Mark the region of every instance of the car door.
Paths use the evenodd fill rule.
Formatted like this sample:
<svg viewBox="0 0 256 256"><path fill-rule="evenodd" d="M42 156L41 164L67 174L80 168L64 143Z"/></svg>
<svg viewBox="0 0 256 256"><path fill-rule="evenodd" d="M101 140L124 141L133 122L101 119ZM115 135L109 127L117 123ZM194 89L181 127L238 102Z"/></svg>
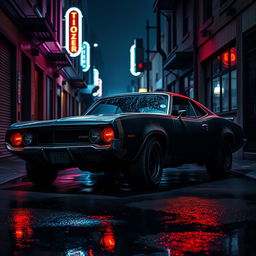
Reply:
<svg viewBox="0 0 256 256"><path fill-rule="evenodd" d="M193 106L193 102L186 98L181 96L173 96L172 115L176 116L175 125L175 132L177 143L176 141L177 146L175 148L176 153L180 159L185 162L191 162L204 157L204 148L205 150L204 136L206 129L203 124L202 113L199 117Z"/></svg>
<svg viewBox="0 0 256 256"><path fill-rule="evenodd" d="M206 159L208 150L208 146L210 145L209 140L209 125L207 121L207 116L208 114L193 101L192 100L188 100L194 111L194 112L195 113L188 117L188 120L189 124L188 124L192 138L193 151L195 155L194 156L197 160L201 160Z"/></svg>

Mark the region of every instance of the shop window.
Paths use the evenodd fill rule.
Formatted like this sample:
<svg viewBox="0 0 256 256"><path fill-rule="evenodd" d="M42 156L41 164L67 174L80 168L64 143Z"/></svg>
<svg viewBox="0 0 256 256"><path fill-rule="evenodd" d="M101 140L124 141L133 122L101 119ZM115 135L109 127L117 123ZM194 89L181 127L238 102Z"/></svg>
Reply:
<svg viewBox="0 0 256 256"><path fill-rule="evenodd" d="M190 73L183 77L182 80L182 84L181 93L191 98L194 98L194 77L193 72L190 72Z"/></svg>
<svg viewBox="0 0 256 256"><path fill-rule="evenodd" d="M207 66L207 90L206 88L207 93L206 98L208 101L208 105L213 111L218 113L221 112L229 112L237 109L237 74L236 70L237 54L235 48L231 48L222 52L217 56L210 61Z"/></svg>
<svg viewBox="0 0 256 256"><path fill-rule="evenodd" d="M54 117L54 94L55 96L53 85L53 80L49 77L47 76L46 82L47 84L47 119L53 119Z"/></svg>
<svg viewBox="0 0 256 256"><path fill-rule="evenodd" d="M177 32L176 27L177 29L176 18L176 10L174 10L168 17L167 21L168 31L168 51L169 53L176 47L177 43Z"/></svg>
<svg viewBox="0 0 256 256"><path fill-rule="evenodd" d="M58 84L56 89L57 99L57 118L61 118L61 88Z"/></svg>
<svg viewBox="0 0 256 256"><path fill-rule="evenodd" d="M176 87L176 85L175 81L171 83L168 85L168 91L170 92L177 93L177 91L175 87Z"/></svg>

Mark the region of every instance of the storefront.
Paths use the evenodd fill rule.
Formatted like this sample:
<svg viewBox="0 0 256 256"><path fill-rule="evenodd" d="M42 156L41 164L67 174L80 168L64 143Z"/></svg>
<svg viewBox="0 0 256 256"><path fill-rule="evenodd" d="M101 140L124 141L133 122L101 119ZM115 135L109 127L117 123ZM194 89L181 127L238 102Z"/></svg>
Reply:
<svg viewBox="0 0 256 256"><path fill-rule="evenodd" d="M3 35L0 34L0 54L1 58L0 65L0 159L9 156L10 154L5 148L4 143L6 130L9 125L16 120L16 107L15 103L16 95L16 85L15 81L16 73L15 75L16 57L16 50L12 43L6 39Z"/></svg>
<svg viewBox="0 0 256 256"><path fill-rule="evenodd" d="M256 28L245 34L244 39L244 71L243 69L244 75L244 128L247 139L247 142L244 148L244 152L256 152Z"/></svg>

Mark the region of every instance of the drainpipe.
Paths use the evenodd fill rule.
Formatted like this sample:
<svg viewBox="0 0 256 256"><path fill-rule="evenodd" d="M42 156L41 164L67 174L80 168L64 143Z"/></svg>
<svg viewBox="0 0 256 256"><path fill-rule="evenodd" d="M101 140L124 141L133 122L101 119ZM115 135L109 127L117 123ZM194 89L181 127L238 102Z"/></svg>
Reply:
<svg viewBox="0 0 256 256"><path fill-rule="evenodd" d="M156 41L156 45L157 51L161 55L162 59L162 86L165 90L164 77L164 69L163 64L166 59L166 54L163 50L161 46L161 14L159 9L157 6L156 13L156 25L157 31L156 35L157 35Z"/></svg>
<svg viewBox="0 0 256 256"><path fill-rule="evenodd" d="M193 0L193 62L194 80L194 90L195 94L194 96L197 101L199 96L199 92L198 75L199 77L198 70L198 46L197 48L198 40L198 33L197 35L198 29L197 31L198 26L197 22L198 16L197 7L197 0Z"/></svg>

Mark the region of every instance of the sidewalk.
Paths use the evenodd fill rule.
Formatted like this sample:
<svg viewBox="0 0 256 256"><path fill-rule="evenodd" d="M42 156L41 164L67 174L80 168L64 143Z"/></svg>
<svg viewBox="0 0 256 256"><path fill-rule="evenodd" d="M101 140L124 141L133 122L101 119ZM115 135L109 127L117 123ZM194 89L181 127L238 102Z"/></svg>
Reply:
<svg viewBox="0 0 256 256"><path fill-rule="evenodd" d="M243 176L254 179L256 180L256 161L246 160L241 160L233 159L233 162L232 169L231 173L238 176Z"/></svg>
<svg viewBox="0 0 256 256"><path fill-rule="evenodd" d="M6 159L0 159L0 184L2 184L9 181L26 175L25 166L25 161L22 160L14 156L11 157Z"/></svg>
<svg viewBox="0 0 256 256"><path fill-rule="evenodd" d="M25 165L25 161L22 160L14 156L7 159L1 160L0 158L0 184L22 177L26 175ZM256 161L245 160L241 160L233 159L233 164L231 172L231 174L238 176L244 176L256 180ZM198 166L195 167L194 165L190 164L188 165L178 167L178 169L182 169L183 167L189 171L189 169L193 169L197 168L198 170ZM205 167L200 167L203 168Z"/></svg>

